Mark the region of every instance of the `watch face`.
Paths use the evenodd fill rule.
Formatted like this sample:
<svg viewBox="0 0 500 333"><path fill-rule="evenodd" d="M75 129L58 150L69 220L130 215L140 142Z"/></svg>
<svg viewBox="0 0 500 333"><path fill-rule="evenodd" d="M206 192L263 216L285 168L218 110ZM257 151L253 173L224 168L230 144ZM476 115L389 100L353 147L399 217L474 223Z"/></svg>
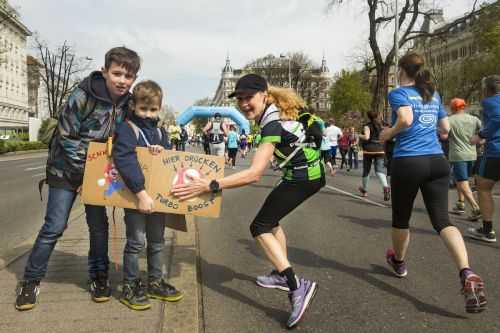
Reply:
<svg viewBox="0 0 500 333"><path fill-rule="evenodd" d="M210 188L213 192L217 192L219 189L219 184L216 180L212 180L210 184Z"/></svg>

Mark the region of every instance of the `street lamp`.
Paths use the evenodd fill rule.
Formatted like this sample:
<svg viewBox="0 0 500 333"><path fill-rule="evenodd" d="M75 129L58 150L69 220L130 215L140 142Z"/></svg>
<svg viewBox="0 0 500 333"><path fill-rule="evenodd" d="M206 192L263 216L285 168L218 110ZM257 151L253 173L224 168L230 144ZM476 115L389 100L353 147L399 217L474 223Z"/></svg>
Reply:
<svg viewBox="0 0 500 333"><path fill-rule="evenodd" d="M396 88L399 84L398 72L397 68L399 59L399 15L398 4L398 0L395 0L395 21L394 42L395 51L394 60L394 78L395 86Z"/></svg>
<svg viewBox="0 0 500 333"><path fill-rule="evenodd" d="M289 55L287 56L283 54L280 54L280 58L284 59L288 59L288 84L290 89L292 88L291 81L291 59Z"/></svg>

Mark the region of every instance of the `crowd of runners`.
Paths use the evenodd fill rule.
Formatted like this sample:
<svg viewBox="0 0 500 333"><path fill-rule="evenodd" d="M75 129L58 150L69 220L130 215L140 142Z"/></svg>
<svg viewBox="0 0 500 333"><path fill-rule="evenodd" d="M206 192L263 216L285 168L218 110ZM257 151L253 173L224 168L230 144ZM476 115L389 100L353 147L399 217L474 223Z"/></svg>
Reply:
<svg viewBox="0 0 500 333"><path fill-rule="evenodd" d="M481 241L496 242L496 237L492 225L493 209L492 188L500 177L500 75L484 78L482 88L482 122L478 117L465 113L465 102L458 98L452 100L449 117L429 73L425 68L423 56L410 52L399 60L399 78L401 86L391 91L388 98L392 113L390 123L385 123L379 113L368 111L367 122L361 125L359 134L353 127L339 129L332 118L326 121L316 118L319 130L314 131L310 121L316 117L304 109L304 102L292 92L269 86L264 78L254 75L246 75L238 81L234 94L239 108L247 118L258 123L262 139L249 168L221 179L211 181L200 179L174 188L173 193L184 200L205 192L243 186L258 180L271 159L274 166L283 171L282 181L270 193L250 227L252 234L276 269L268 274L257 277L256 282L260 287L288 290L292 309L287 326L292 327L298 322L317 290L317 282L297 277L287 257L285 234L279 223L281 219L324 186L326 171L332 176L338 177L337 169L344 169L348 172L358 168L358 155L362 151L362 167L360 196L367 197L370 172L373 166L384 201L391 201L392 213L392 245L385 252L386 262L397 277L403 278L408 275L406 259L410 236L409 224L416 196L420 190L433 228L443 241L457 269L467 313L483 312L487 305L484 281L470 266L466 247L461 232L449 220L448 194L451 178L457 189L457 202L451 212L465 214L465 199L471 205L469 220L477 221L482 217L482 226L468 229L468 235ZM477 202L468 183L473 176L479 197ZM301 121L301 114L308 114L309 122ZM296 132L297 123L302 125L303 133Z"/></svg>
<svg viewBox="0 0 500 333"><path fill-rule="evenodd" d="M241 113L259 127L258 134L245 133L231 124L226 124L220 114L215 113L203 129L204 152L225 157L229 168L235 168L238 155L244 159L250 150L256 150L248 167L219 179L196 178L172 188L172 194L180 200L187 200L203 193L215 193L257 182L270 164L282 172L281 180L269 194L250 225L250 232L275 269L256 278L257 286L287 291L291 307L287 326L291 328L298 324L318 290L318 283L298 275L288 258L285 232L279 223L282 219L325 186L327 170L330 176L339 177L338 169L349 171L358 168L358 157L362 153L362 170L359 189L360 196L367 196L372 164L384 199L392 203L392 245L384 252L387 265L398 278L410 274L406 262L410 236L409 223L417 193L421 192L432 226L443 241L457 269L467 313L482 312L487 306L484 281L470 266L466 247L461 232L450 222L448 202L451 168L456 185L458 198L452 212L465 214L465 202L469 203L471 220L482 220L482 226L469 229L470 236L489 242L497 241L492 223L494 207L492 188L500 178L500 76L486 77L482 83L482 121L465 113L465 101L456 98L451 102L452 115L449 117L420 55L411 52L401 58L398 65L400 87L391 91L388 100L393 114L389 123L384 123L377 112L368 112L367 121L358 127L338 128L333 119L323 120L307 109L303 100L292 90L269 85L265 78L255 74L247 74L239 79L232 94ZM70 210L81 188L86 151L89 142L113 139L113 160L126 185L137 196L139 210L125 209L127 241L124 251L123 282L120 301L134 311L151 308L150 298L172 301L179 301L184 294L166 282L162 270L163 232L168 214L152 213L153 201L144 188L144 178L135 153L136 146L148 147L152 155L173 148L183 151L188 138L184 128L173 125L166 130L158 128L158 116L163 96L161 88L153 81L142 81L129 93L140 67L139 56L133 51L120 46L107 52L103 70L91 74L72 93L62 113L50 148L47 169L49 195L45 220L28 259L23 278L20 282L15 305L18 310L29 310L36 305L41 281L45 276L49 259L57 241L66 228ZM94 302L105 302L111 298L111 287L108 277L108 221L105 207L85 205L90 236L89 267L89 291ZM146 284L141 279L137 259L147 244L148 267ZM473 171L476 175L477 201L468 183ZM440 140L449 142L447 158ZM478 159L475 145L484 146ZM82 117L91 113L92 119Z"/></svg>

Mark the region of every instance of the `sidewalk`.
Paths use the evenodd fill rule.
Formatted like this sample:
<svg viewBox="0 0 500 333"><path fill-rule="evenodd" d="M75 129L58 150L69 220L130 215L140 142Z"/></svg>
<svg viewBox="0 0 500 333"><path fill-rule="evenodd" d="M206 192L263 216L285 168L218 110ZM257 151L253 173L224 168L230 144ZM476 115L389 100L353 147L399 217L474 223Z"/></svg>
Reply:
<svg viewBox="0 0 500 333"><path fill-rule="evenodd" d="M192 218L188 218L188 233L174 232L167 228L166 237L165 258L168 281L186 294L179 303L171 303L152 300L152 308L147 311L134 311L127 308L118 301L121 290L122 251L125 243L122 209L116 209L116 217L117 237L113 239L113 227L111 210L107 210L110 221L110 232L109 253L112 264L110 268L110 278L113 289L112 301L104 303L94 303L90 298L87 289L87 254L89 246L88 231L82 205L75 205L66 231L58 243L50 259L47 277L42 281L39 302L32 311L18 312L14 307L17 280L22 276L28 252L6 266L0 273L0 305L2 309L0 316L0 332L70 332L74 333L79 332L198 332L199 319L198 302L196 229ZM140 265L144 277L146 270L146 257L142 255ZM118 271L114 266L118 263Z"/></svg>

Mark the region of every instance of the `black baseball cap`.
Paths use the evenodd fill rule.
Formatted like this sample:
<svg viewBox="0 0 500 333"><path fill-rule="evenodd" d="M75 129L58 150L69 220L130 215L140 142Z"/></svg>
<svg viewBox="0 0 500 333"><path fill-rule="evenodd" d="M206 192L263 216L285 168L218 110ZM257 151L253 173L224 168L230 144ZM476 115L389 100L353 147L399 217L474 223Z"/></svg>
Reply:
<svg viewBox="0 0 500 333"><path fill-rule="evenodd" d="M247 94L252 95L258 92L262 92L267 91L268 87L267 82L262 76L255 74L247 74L239 79L236 84L235 89L228 97L231 98L237 95L242 94Z"/></svg>

